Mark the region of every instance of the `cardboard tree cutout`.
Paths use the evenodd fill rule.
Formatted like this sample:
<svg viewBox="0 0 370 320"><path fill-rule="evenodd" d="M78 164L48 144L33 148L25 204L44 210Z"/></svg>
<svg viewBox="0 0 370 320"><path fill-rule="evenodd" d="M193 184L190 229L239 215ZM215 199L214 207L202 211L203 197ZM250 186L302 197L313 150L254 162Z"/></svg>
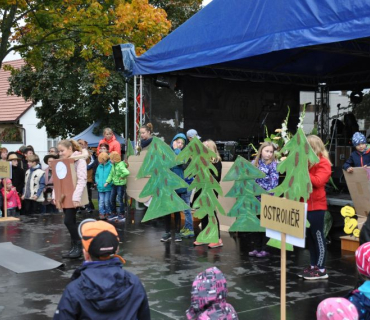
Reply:
<svg viewBox="0 0 370 320"><path fill-rule="evenodd" d="M208 215L209 219L207 227L199 234L196 240L203 243L214 243L218 242L218 230L217 223L214 212L217 208L217 211L225 216L225 212L218 200L216 194L222 195L222 190L220 185L212 175L211 171L216 175L218 174L217 170L211 161L212 158L216 158L216 154L203 145L199 139L193 138L186 148L177 156L178 161L185 163L187 163L190 159L191 161L184 173L186 177L195 177L188 190L196 189L196 191L201 191L199 196L193 204L193 208L196 209L194 216L201 219Z"/></svg>
<svg viewBox="0 0 370 320"><path fill-rule="evenodd" d="M169 169L177 165L175 153L168 145L158 138L154 137L140 169L137 175L137 178L143 178L150 175L150 178L140 194L139 197L144 198L142 197L153 196L149 207L142 221L143 222L163 216L175 212L185 210L190 208L178 195L175 190L182 188L187 188L188 184L176 174Z"/></svg>
<svg viewBox="0 0 370 320"><path fill-rule="evenodd" d="M262 194L266 194L267 192L255 182L255 179L264 178L265 174L247 160L240 156L238 156L236 160L223 180L224 181L235 181L234 185L226 195L226 197L232 197L236 198L236 202L227 215L231 217L236 217L237 219L230 228L229 231L234 232L264 232L266 229L260 226L260 221L257 217L260 213L260 201L255 197Z"/></svg>
<svg viewBox="0 0 370 320"><path fill-rule="evenodd" d="M296 201L300 201L302 198L306 203L312 190L312 186L309 174L309 163L314 164L319 162L319 159L308 142L302 128L298 128L296 134L289 140L281 151L282 154L288 151L289 153L286 159L278 164L277 171L281 173L286 173L283 183L276 187L276 188L269 191L276 196L284 195L285 198ZM272 239L270 239L268 245L275 247L280 248L280 241ZM307 222L307 227L309 227L308 220Z"/></svg>
<svg viewBox="0 0 370 320"><path fill-rule="evenodd" d="M135 151L129 138L127 141L127 145L126 158L128 158L133 155L135 155Z"/></svg>
<svg viewBox="0 0 370 320"><path fill-rule="evenodd" d="M281 151L283 153L290 151L286 159L278 164L277 171L281 173L286 173L286 176L282 184L270 191L276 196L284 195L285 198L296 201L300 201L303 198L306 203L312 190L312 186L308 170L309 166L309 163L314 164L319 162L319 159L308 142L302 129L298 128L297 133L287 143Z"/></svg>

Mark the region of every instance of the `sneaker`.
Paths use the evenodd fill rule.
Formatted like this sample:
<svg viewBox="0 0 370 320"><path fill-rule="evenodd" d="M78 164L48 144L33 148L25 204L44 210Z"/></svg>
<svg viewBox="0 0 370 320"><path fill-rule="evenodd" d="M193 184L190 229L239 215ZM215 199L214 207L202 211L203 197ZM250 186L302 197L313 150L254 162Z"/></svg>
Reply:
<svg viewBox="0 0 370 320"><path fill-rule="evenodd" d="M106 220L106 218L105 214L99 213L99 219L102 220Z"/></svg>
<svg viewBox="0 0 370 320"><path fill-rule="evenodd" d="M325 269L324 272L321 272L318 268L314 268L310 273L302 277L307 280L313 280L326 279L328 278L328 274L327 274Z"/></svg>
<svg viewBox="0 0 370 320"><path fill-rule="evenodd" d="M180 230L181 237L186 238L193 238L195 236L194 231L187 229L186 228L184 232L181 232Z"/></svg>
<svg viewBox="0 0 370 320"><path fill-rule="evenodd" d="M216 243L211 243L207 246L210 248L213 248L222 247L223 245L222 239L218 239L220 240Z"/></svg>
<svg viewBox="0 0 370 320"><path fill-rule="evenodd" d="M167 242L171 240L171 233L164 233L160 241L165 242Z"/></svg>
<svg viewBox="0 0 370 320"><path fill-rule="evenodd" d="M248 255L252 257L256 256L259 252L256 250L254 250L248 253Z"/></svg>
<svg viewBox="0 0 370 320"><path fill-rule="evenodd" d="M119 217L115 214L109 214L107 218L108 221L114 221Z"/></svg>
<svg viewBox="0 0 370 320"><path fill-rule="evenodd" d="M196 241L192 243L194 244L192 245L197 246L208 245L208 243L204 243Z"/></svg>
<svg viewBox="0 0 370 320"><path fill-rule="evenodd" d="M175 236L175 242L181 242L182 240L181 233L176 233Z"/></svg>
<svg viewBox="0 0 370 320"><path fill-rule="evenodd" d="M184 225L184 227L180 229L180 233L184 233L187 229L185 227Z"/></svg>
<svg viewBox="0 0 370 320"><path fill-rule="evenodd" d="M266 257L270 255L270 253L265 251L260 251L262 252L258 252L256 255L256 257L261 258L262 258Z"/></svg>
<svg viewBox="0 0 370 320"><path fill-rule="evenodd" d="M317 267L311 268L311 266L309 266L304 269L304 270L297 274L298 276L298 277L302 278L307 275L309 275L309 273L315 269L317 269Z"/></svg>
<svg viewBox="0 0 370 320"><path fill-rule="evenodd" d="M120 215L122 214L118 215L117 219L114 221L119 222L121 222L119 223L125 222L126 217L125 219L124 215Z"/></svg>

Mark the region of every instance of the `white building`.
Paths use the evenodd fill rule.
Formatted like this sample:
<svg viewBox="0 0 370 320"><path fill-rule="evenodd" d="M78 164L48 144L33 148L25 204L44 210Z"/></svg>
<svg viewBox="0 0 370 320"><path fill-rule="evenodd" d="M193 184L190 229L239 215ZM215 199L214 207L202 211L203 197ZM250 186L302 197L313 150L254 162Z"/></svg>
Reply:
<svg viewBox="0 0 370 320"><path fill-rule="evenodd" d="M17 151L21 145L31 145L34 147L35 153L39 156L41 161L44 156L50 147L55 145L57 141L53 139L48 139L45 127L38 129L36 126L39 121L36 116L35 107L31 101L25 101L22 97L18 97L13 95L7 95L7 93L9 86L8 78L10 77L10 72L2 69L0 71L0 140L1 146L6 148L10 151ZM25 62L21 59L18 60L10 61L3 63L3 65L10 65L16 68L20 68Z"/></svg>

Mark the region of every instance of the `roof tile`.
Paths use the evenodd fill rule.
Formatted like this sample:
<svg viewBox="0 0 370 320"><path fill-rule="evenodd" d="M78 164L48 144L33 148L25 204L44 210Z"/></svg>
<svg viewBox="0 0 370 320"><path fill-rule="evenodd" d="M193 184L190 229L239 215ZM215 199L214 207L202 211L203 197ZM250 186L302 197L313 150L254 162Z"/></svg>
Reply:
<svg viewBox="0 0 370 320"><path fill-rule="evenodd" d="M9 88L9 84L8 79L10 76L10 71L5 71L1 67L0 74L0 122L15 122L34 104L30 101L26 101L21 97L16 96L12 95L6 95ZM5 62L4 61L3 65L10 65L16 68L22 67L25 63L23 59Z"/></svg>

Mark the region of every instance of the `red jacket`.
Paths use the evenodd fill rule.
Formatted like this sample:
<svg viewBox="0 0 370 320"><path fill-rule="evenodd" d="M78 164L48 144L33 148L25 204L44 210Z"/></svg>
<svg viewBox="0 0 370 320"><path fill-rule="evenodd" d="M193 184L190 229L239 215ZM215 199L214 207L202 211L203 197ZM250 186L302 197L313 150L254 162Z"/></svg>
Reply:
<svg viewBox="0 0 370 320"><path fill-rule="evenodd" d="M310 169L309 168L309 173L312 185L313 190L307 202L308 206L308 211L321 210L327 210L327 204L325 186L329 180L331 175L331 165L329 161L324 157L320 157L320 161L316 164Z"/></svg>
<svg viewBox="0 0 370 320"><path fill-rule="evenodd" d="M121 146L119 142L117 141L115 136L113 135L111 139L108 142L105 138L101 140L100 140L99 144L97 148L97 154L101 153L100 152L100 145L103 143L105 143L109 145L109 152L110 154L113 150L114 151L118 152L119 155L121 155Z"/></svg>

